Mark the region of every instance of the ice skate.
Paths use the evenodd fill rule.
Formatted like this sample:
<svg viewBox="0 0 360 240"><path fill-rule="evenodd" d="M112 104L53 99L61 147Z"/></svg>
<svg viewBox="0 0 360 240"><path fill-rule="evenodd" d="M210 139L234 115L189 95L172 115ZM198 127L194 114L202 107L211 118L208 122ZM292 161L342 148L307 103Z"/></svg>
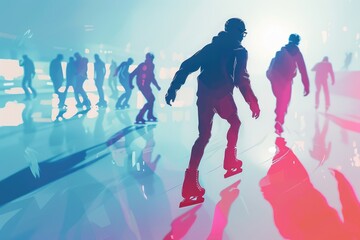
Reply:
<svg viewBox="0 0 360 240"><path fill-rule="evenodd" d="M106 108L107 106L107 102L105 101L100 101L96 104L100 109L101 107Z"/></svg>
<svg viewBox="0 0 360 240"><path fill-rule="evenodd" d="M224 168L227 172L224 174L224 178L227 178L242 172L242 161L236 158L237 149L235 148L227 148L225 151L224 164Z"/></svg>
<svg viewBox="0 0 360 240"><path fill-rule="evenodd" d="M195 170L187 169L185 173L185 177L182 189L182 196L184 199L180 202L179 206L180 208L197 204L204 202L204 200L203 196L205 193L205 189L201 187L198 181L199 174L198 170Z"/></svg>
<svg viewBox="0 0 360 240"><path fill-rule="evenodd" d="M145 119L144 119L140 117L136 117L135 124L145 124L146 123Z"/></svg>
<svg viewBox="0 0 360 240"><path fill-rule="evenodd" d="M156 117L152 116L153 117L149 117L147 121L150 122L157 122L158 121Z"/></svg>

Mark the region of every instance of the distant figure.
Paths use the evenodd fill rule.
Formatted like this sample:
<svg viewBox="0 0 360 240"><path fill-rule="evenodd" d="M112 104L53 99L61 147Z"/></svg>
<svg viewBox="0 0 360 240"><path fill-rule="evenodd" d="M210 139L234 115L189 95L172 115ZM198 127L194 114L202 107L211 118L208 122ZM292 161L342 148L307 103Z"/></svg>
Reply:
<svg viewBox="0 0 360 240"><path fill-rule="evenodd" d="M111 95L110 97L113 98L117 98L117 77L115 73L117 68L117 63L113 60L112 59L110 66L110 71L108 79L108 84L112 94Z"/></svg>
<svg viewBox="0 0 360 240"><path fill-rule="evenodd" d="M105 64L100 58L98 54L95 54L94 56L95 60L94 65L94 79L95 83L99 96L99 100L97 104L95 104L99 107L105 107L107 106L107 102L105 101L103 87L104 80L106 72Z"/></svg>
<svg viewBox="0 0 360 240"><path fill-rule="evenodd" d="M133 59L132 58L128 58L128 60L123 62L116 68L115 75L118 75L119 81L120 83L123 87L125 91L118 99L116 105L116 109L120 109L129 108L130 106L128 103L131 96L132 90L130 87L129 76L129 66L133 63Z"/></svg>
<svg viewBox="0 0 360 240"><path fill-rule="evenodd" d="M87 63L88 65L88 59L84 57L82 57L79 53L75 53L74 55L75 59L75 63L74 61L76 71L75 76L75 95L77 95L76 99L77 101L76 107L81 108L84 106L88 109L90 108L91 104L89 99L83 87L84 82L87 78L87 72L88 68ZM82 103L80 100L80 95L82 98Z"/></svg>
<svg viewBox="0 0 360 240"><path fill-rule="evenodd" d="M343 67L344 70L348 70L349 67L352 61L352 54L353 53L349 52L345 54L344 66Z"/></svg>
<svg viewBox="0 0 360 240"><path fill-rule="evenodd" d="M316 64L311 70L316 72L315 79L316 90L315 97L315 108L318 109L319 105L319 99L321 88L323 88L325 97L325 105L326 111L329 109L330 105L330 97L328 85L327 79L328 81L328 76L330 73L332 84L333 86L335 82L334 72L333 71L332 64L329 62L328 57L325 56L322 61Z"/></svg>
<svg viewBox="0 0 360 240"><path fill-rule="evenodd" d="M63 55L62 54L58 54L57 57L50 62L49 72L51 80L53 84L54 89L54 93L58 95L59 99L60 98L59 94L60 96L59 90L62 85L63 81L64 81L63 72L62 68L61 63L63 59Z"/></svg>
<svg viewBox="0 0 360 240"><path fill-rule="evenodd" d="M130 74L129 78L130 84L130 88L133 89L134 87L132 83L132 79L136 76L136 82L139 89L147 101L136 117L136 122L134 123L140 124L144 124L145 122L144 116L147 111L147 121L157 122L157 118L153 115L153 110L155 99L155 97L152 92L150 85L154 84L156 88L160 91L161 89L157 82L155 78L154 71L155 66L153 62L155 56L151 53L147 53L146 58L144 62L139 64L135 70Z"/></svg>
<svg viewBox="0 0 360 240"><path fill-rule="evenodd" d="M81 102L80 101L79 97L75 92L76 85L75 84L76 73L76 69L74 57L70 57L66 67L66 87L63 94L60 95L59 108L66 108L66 104L65 103L67 96L68 90L70 86L72 87L74 91L74 95L77 103Z"/></svg>
<svg viewBox="0 0 360 240"><path fill-rule="evenodd" d="M31 93L32 93L34 98L37 96L37 93L35 89L33 88L32 83L32 79L34 78L35 74L35 67L33 62L27 55L23 55L22 57L23 59L19 61L19 65L23 67L24 71L24 74L22 82L22 87L25 93L25 99L23 100L30 100L31 98L29 89L30 87Z"/></svg>
<svg viewBox="0 0 360 240"><path fill-rule="evenodd" d="M272 91L276 99L276 105L275 112L276 116L275 121L275 134L281 135L283 131L283 126L288 107L291 99L291 95L293 79L297 73L297 67L299 70L301 75L301 79L304 87L304 96L307 96L309 93L309 80L303 56L298 46L300 42L300 36L297 34L291 34L289 37L289 42L278 51L275 56L272 60L270 64L269 68L266 73L267 77L270 81L272 87Z"/></svg>
<svg viewBox="0 0 360 240"><path fill-rule="evenodd" d="M230 127L227 133L227 145L224 158L223 166L226 171L224 177L226 178L242 172L242 161L237 158L237 141L241 122L237 113L237 107L233 97L233 91L234 87L238 88L251 109L253 118L258 118L260 114L260 110L258 105L258 101L251 87L247 66L248 52L241 44L242 40L247 34L244 22L238 18L230 18L225 25L225 29L212 39L212 42L183 62L173 79L165 97L166 103L171 106L171 102L175 100L177 92L185 82L188 75L196 71L200 68L200 74L198 78L197 104L198 108L198 127L199 135L192 148L188 167L185 172L185 176L182 188L182 195L184 199L179 206L183 207L204 202L205 189L199 184L199 173L198 168L204 153L205 148L208 143L211 136L211 129L215 112L222 118L228 121Z"/></svg>

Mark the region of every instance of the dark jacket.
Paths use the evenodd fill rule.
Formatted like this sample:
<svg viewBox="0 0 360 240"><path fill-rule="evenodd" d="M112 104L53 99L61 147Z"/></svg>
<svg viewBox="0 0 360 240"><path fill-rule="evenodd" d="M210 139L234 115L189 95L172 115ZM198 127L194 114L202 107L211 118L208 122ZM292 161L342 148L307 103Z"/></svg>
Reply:
<svg viewBox="0 0 360 240"><path fill-rule="evenodd" d="M309 89L309 79L306 67L303 56L300 50L296 44L292 43L288 43L288 44L282 47L280 51L277 52L275 56L272 60L269 68L267 72L267 76L269 80L275 83L277 82L281 83L283 81L292 81L294 77L295 77L297 73L297 68L301 75L302 82L305 89Z"/></svg>
<svg viewBox="0 0 360 240"><path fill-rule="evenodd" d="M245 99L249 103L257 100L251 88L249 76L247 69L247 60L248 56L247 51L241 44L239 41L233 38L226 32L221 32L213 38L211 43L207 45L191 57L186 60L181 64L180 68L176 73L170 87L169 91L177 91L185 82L189 74L196 71L200 68L200 73L198 77L198 87L197 96L200 98L207 97L220 99L228 94L233 92L234 86L239 87L240 90Z"/></svg>

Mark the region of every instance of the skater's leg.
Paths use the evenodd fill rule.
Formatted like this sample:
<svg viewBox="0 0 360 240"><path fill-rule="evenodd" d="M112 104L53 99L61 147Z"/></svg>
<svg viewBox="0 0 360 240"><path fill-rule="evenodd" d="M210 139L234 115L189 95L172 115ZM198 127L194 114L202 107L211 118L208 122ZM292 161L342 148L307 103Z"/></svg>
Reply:
<svg viewBox="0 0 360 240"><path fill-rule="evenodd" d="M208 102L207 104L206 101L202 101L198 100L198 127L199 135L194 144L192 148L191 155L189 163L189 168L192 169L198 169L201 159L204 153L204 150L211 136L211 130L213 121L214 113L215 115L214 109L211 105L210 107Z"/></svg>
<svg viewBox="0 0 360 240"><path fill-rule="evenodd" d="M241 123L237 113L237 108L233 98L231 94L220 100L217 104L216 109L220 117L227 120L230 125L227 134L227 147L225 151L224 161L223 168L227 171L224 176L226 178L241 172L242 170L241 165L242 167L242 161L236 158L236 148L238 137L238 135Z"/></svg>
<svg viewBox="0 0 360 240"><path fill-rule="evenodd" d="M29 100L30 98L30 93L27 86L28 84L29 78L25 76L24 77L22 81L22 87L24 91L25 95L25 100Z"/></svg>
<svg viewBox="0 0 360 240"><path fill-rule="evenodd" d="M184 199L180 204L180 208L181 207L197 204L203 202L204 200L202 196L205 194L205 189L201 187L198 179L199 177L199 173L198 168L206 146L209 141L211 134L212 123L214 114L214 109L209 102L205 101L198 100L198 114L199 126L198 124L199 135L192 148L191 155L188 168L185 173L184 183L182 189L182 195Z"/></svg>
<svg viewBox="0 0 360 240"><path fill-rule="evenodd" d="M323 83L323 87L325 98L325 107L326 111L329 109L330 105L330 98L329 89L327 81L324 81Z"/></svg>

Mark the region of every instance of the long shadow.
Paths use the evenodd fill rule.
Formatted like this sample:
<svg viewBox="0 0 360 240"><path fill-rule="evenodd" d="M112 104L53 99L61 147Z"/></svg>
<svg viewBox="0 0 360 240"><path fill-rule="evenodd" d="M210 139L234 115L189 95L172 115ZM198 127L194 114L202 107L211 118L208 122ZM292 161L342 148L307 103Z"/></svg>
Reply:
<svg viewBox="0 0 360 240"><path fill-rule="evenodd" d="M18 198L34 191L50 183L60 179L66 176L91 165L95 163L111 153L102 153L105 149L113 144L117 141L131 132L137 130L137 128L133 126L129 126L119 131L105 142L93 146L56 160L52 158L43 161L38 164L40 171L41 177L35 179L28 168L24 168L10 176L0 181L0 190L3 192L0 197L0 206L10 202ZM89 158L93 158L91 161L85 161Z"/></svg>
<svg viewBox="0 0 360 240"><path fill-rule="evenodd" d="M330 114L326 114L325 116L330 120L342 128L348 130L359 133L360 131L360 122L353 121L338 117L334 115Z"/></svg>
<svg viewBox="0 0 360 240"><path fill-rule="evenodd" d="M214 213L214 216L211 231L207 239L212 240L223 239L223 234L228 222L228 218L230 210L230 209L232 205L239 195L240 191L239 192L238 185L240 184L240 180L238 180L220 192L221 199L216 205Z"/></svg>
<svg viewBox="0 0 360 240"><path fill-rule="evenodd" d="M260 181L260 185L264 198L272 205L275 224L283 238L288 239L358 239L349 230L347 220L342 221L337 211L328 204L327 200L313 185L310 180L308 173L292 150L286 146L285 139L278 137L275 142L278 150L272 161L272 164L266 176ZM350 205L341 198L342 208L347 209ZM342 187L340 193L343 191L350 192ZM351 185L347 185L351 190ZM350 199L354 199L353 195Z"/></svg>
<svg viewBox="0 0 360 240"><path fill-rule="evenodd" d="M159 175L155 171L158 163L161 157L162 156L158 154L153 158L155 144L154 133L155 125L147 125L146 127L138 128L137 133L146 141L144 146L138 145L134 142L130 145L126 146L128 152L127 165L128 173L131 177L125 178L122 182L123 186L125 186L124 191L128 204L128 208L132 215L137 227L140 238L138 239L156 240L160 239L165 233L166 223L171 222L171 214L169 201L163 181ZM127 143L131 143L131 138L125 142Z"/></svg>
<svg viewBox="0 0 360 240"><path fill-rule="evenodd" d="M344 175L340 171L336 170L331 170L338 184L338 189L341 203L343 207L342 212L346 226L346 227L354 237L354 239L360 239L360 203L351 185Z"/></svg>
<svg viewBox="0 0 360 240"><path fill-rule="evenodd" d="M197 217L196 213L202 205L198 205L187 211L178 217L173 220L171 224L171 229L169 233L167 233L163 240L178 240L183 239L191 228L195 221Z"/></svg>

